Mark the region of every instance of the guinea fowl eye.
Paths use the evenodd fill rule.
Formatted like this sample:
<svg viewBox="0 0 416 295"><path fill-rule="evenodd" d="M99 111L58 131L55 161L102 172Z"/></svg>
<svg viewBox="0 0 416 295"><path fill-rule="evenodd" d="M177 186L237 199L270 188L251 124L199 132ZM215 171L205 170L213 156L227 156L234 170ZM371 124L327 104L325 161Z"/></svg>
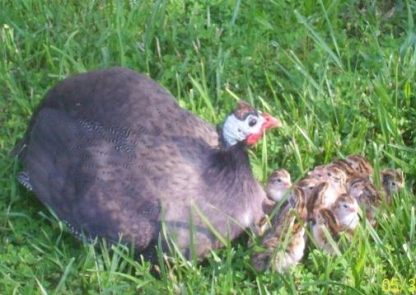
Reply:
<svg viewBox="0 0 416 295"><path fill-rule="evenodd" d="M348 205L346 204L343 205L344 208L348 208Z"/></svg>
<svg viewBox="0 0 416 295"><path fill-rule="evenodd" d="M252 117L249 121L249 123L248 123L250 127L252 127L257 124L257 119L253 118Z"/></svg>

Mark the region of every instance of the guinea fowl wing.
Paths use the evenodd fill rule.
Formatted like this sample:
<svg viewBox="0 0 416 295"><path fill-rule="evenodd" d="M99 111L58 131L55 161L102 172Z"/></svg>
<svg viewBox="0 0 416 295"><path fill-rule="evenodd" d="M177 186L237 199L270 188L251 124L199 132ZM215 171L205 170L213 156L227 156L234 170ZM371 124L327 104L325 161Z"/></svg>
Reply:
<svg viewBox="0 0 416 295"><path fill-rule="evenodd" d="M207 165L211 150L210 146L198 139L186 137L163 137L141 134L141 144L133 145L134 136L115 129L93 127L81 120L75 120L65 113L44 107L39 113L31 133L30 144L27 149L25 166L33 184L33 190L41 201L53 209L60 218L70 225L71 229L76 232L84 232L90 237L101 236L113 241L119 240L119 233L123 235L123 239L134 243L137 250L143 250L156 243L163 221L169 233L183 250L190 245L190 228L193 227L195 238L199 243L197 255L201 255L214 246L215 240L206 223L194 211L192 223L190 219L193 204L210 219L213 226L223 233L227 233L227 226L235 230L229 234L234 237L242 231L246 224L236 227L227 223L229 211L224 212L222 197L215 198L216 191L209 192L202 177ZM248 208L247 204L243 204L242 212Z"/></svg>
<svg viewBox="0 0 416 295"><path fill-rule="evenodd" d="M28 148L25 166L30 176L34 191L41 201L52 208L62 220L70 224L73 229L78 232L85 231L90 237L103 236L115 242L119 239L116 233L123 233L124 237L135 241L137 248L141 249L147 246L157 235L159 227L160 202L156 195L156 191L151 191L146 183L147 179L146 168L143 163L143 174L139 177L131 171L138 168L131 162L135 156L133 151L120 150L116 147L121 141L109 142L102 133L95 132L86 128L78 121L59 111L48 109L42 109L35 123Z"/></svg>
<svg viewBox="0 0 416 295"><path fill-rule="evenodd" d="M215 127L186 110L181 108L170 93L154 81L145 76L124 68L115 67L108 69L95 71L77 75L66 79L51 89L46 95L45 99L39 106L32 118L27 134L20 145L24 146L28 144L28 137L39 114L43 108L49 108L59 110L66 113L73 118L83 120L85 124L97 129L102 128L127 133L133 131L138 137L136 144L140 144L142 133L157 136L182 136L186 135L205 141L211 146L217 146L219 141Z"/></svg>

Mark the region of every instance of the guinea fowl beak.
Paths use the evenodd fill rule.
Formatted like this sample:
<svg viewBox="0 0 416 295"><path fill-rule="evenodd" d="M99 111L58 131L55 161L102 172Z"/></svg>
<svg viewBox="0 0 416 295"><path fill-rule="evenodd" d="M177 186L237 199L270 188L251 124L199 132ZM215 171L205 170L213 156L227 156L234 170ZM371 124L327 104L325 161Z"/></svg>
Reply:
<svg viewBox="0 0 416 295"><path fill-rule="evenodd" d="M282 126L282 125L281 121L267 113L263 113L262 115L265 120L262 127L264 127L261 129L265 130L273 128L278 128Z"/></svg>
<svg viewBox="0 0 416 295"><path fill-rule="evenodd" d="M270 114L266 113L262 113L261 115L265 120L261 128L260 132L256 134L252 134L248 135L246 139L246 143L250 146L254 145L255 144L260 140L263 135L264 132L268 129L281 127L282 123L278 119L271 116Z"/></svg>

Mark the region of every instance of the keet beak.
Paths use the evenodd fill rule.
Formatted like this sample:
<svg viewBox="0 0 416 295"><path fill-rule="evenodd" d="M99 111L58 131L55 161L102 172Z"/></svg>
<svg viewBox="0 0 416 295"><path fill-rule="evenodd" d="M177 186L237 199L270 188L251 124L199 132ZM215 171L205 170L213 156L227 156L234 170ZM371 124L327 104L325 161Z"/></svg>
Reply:
<svg viewBox="0 0 416 295"><path fill-rule="evenodd" d="M265 120L265 121L263 124L263 130L274 128L278 128L282 126L282 125L281 121L267 113L262 113L262 115Z"/></svg>

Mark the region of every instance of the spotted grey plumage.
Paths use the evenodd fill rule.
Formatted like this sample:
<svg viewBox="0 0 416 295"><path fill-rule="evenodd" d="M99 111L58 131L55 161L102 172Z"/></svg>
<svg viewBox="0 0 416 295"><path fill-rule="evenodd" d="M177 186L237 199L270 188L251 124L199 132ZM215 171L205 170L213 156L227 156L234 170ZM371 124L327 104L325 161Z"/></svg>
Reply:
<svg viewBox="0 0 416 295"><path fill-rule="evenodd" d="M139 253L146 253L152 250L157 243L163 228L184 254L189 254L191 245L198 256L203 256L211 249L221 245L211 230L213 226L224 237L232 239L241 234L244 229L256 223L263 215L262 204L266 197L264 191L252 175L246 150L247 143L243 141L231 146L224 144L215 127L180 107L172 96L155 82L144 76L124 68L113 68L77 75L66 79L50 90L34 114L24 138L17 148L24 171L19 179L27 188L32 188L37 197L63 220L76 235L82 232L92 238L101 237L114 241L122 240L133 244ZM254 116L266 116L246 104L241 104L234 116L239 120L247 114ZM255 142L263 131L263 126L256 135L250 137L250 142Z"/></svg>

